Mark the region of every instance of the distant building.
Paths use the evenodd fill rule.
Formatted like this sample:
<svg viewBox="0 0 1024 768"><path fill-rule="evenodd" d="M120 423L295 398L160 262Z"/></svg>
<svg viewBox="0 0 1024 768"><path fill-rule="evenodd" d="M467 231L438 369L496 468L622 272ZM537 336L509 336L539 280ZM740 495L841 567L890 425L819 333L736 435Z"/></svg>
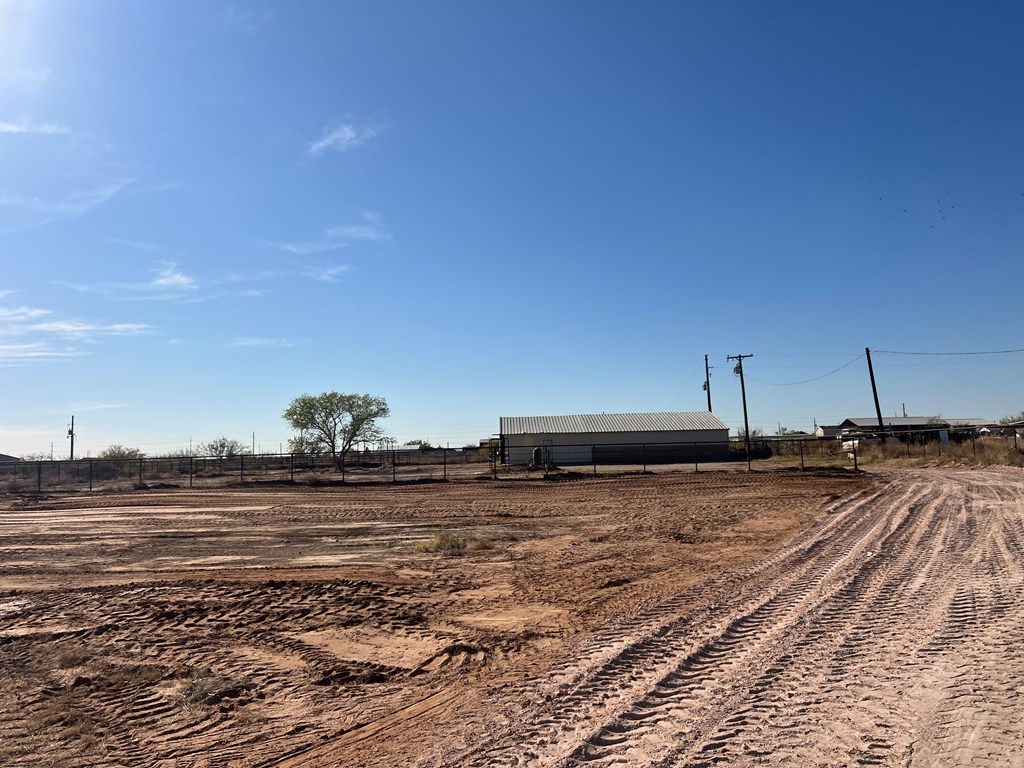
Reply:
<svg viewBox="0 0 1024 768"><path fill-rule="evenodd" d="M568 415L564 416L500 417L501 456L504 463L514 465L544 464L565 465L598 463L603 464L675 463L679 462L724 460L728 458L728 426L710 412L689 412Z"/></svg>
<svg viewBox="0 0 1024 768"><path fill-rule="evenodd" d="M12 456L0 453L0 464L10 463L15 462L19 462L22 460L18 457Z"/></svg>
<svg viewBox="0 0 1024 768"><path fill-rule="evenodd" d="M894 436L904 441L916 442L935 441L948 442L950 424L944 420L933 417L883 417L881 430L877 417L858 417L845 419L839 426L841 430L841 437L845 440L852 437L867 438L879 435Z"/></svg>
<svg viewBox="0 0 1024 768"><path fill-rule="evenodd" d="M936 441L946 442L952 439L959 442L977 435L987 434L998 426L988 420L977 418L948 419L932 417L883 417L883 433L907 441L915 442ZM877 417L848 418L839 425L842 437L856 436L869 437L880 433Z"/></svg>

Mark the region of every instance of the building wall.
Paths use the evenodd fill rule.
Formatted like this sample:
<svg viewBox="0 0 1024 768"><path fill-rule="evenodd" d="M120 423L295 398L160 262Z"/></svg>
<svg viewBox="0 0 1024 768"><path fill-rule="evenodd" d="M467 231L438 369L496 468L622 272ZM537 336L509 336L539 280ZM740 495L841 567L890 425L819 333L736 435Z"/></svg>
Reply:
<svg viewBox="0 0 1024 768"><path fill-rule="evenodd" d="M556 434L521 434L504 436L505 462L512 465L525 465L534 462L534 448L542 448L542 461L561 466L580 464L640 463L646 459L647 463L684 463L694 461L695 454L698 461L719 461L728 458L728 430L710 430L705 431L636 433Z"/></svg>

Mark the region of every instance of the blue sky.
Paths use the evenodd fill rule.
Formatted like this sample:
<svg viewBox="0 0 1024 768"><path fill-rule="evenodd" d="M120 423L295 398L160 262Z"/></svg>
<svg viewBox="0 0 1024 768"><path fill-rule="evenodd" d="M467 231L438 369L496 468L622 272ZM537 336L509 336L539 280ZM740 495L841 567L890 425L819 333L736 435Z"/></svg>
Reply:
<svg viewBox="0 0 1024 768"><path fill-rule="evenodd" d="M291 435L280 414L298 394L332 390L382 395L391 403L390 435L461 445L493 434L500 416L704 409L703 355L711 355L714 412L734 428L742 425L739 384L724 356L744 353L751 426L801 428L874 412L863 349L923 352L1021 349L1024 207L1023 9L1015 3L619 2L166 2L0 0L0 453L67 452L66 425L75 414L80 456L118 442L157 454L225 435L273 451ZM995 418L1020 411L1024 355L910 356L873 355L884 413Z"/></svg>

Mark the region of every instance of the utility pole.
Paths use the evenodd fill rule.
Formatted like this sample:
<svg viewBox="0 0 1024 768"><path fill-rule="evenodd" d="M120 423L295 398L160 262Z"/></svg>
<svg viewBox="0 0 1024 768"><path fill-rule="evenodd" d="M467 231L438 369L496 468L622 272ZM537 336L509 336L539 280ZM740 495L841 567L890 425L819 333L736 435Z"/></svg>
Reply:
<svg viewBox="0 0 1024 768"><path fill-rule="evenodd" d="M750 434L746 399L745 392L745 384L742 363L743 359L752 357L752 354L745 355L744 354L727 356L727 360L737 360L736 371L740 377L743 408L744 413L745 447L748 472L751 470L750 445Z"/></svg>
<svg viewBox="0 0 1024 768"><path fill-rule="evenodd" d="M75 430L74 427L74 414L71 418L71 423L67 433L67 435L70 440L70 460L73 461L74 459Z"/></svg>
<svg viewBox="0 0 1024 768"><path fill-rule="evenodd" d="M707 353L705 355L705 363L706 377L703 389L705 390L707 397L707 407L709 412L713 412L712 407L709 366Z"/></svg>
<svg viewBox="0 0 1024 768"><path fill-rule="evenodd" d="M870 381L872 388L880 437L883 443L885 442L884 426L873 368L870 351L866 346L865 351L868 365Z"/></svg>

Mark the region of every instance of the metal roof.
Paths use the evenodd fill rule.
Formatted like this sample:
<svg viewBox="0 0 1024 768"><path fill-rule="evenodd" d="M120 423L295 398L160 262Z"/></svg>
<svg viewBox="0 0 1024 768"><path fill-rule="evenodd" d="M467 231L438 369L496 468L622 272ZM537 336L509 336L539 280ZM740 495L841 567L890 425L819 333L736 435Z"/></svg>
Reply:
<svg viewBox="0 0 1024 768"><path fill-rule="evenodd" d="M946 419L945 421L952 427L977 427L994 426L994 423L989 420L977 418L967 418L965 419Z"/></svg>
<svg viewBox="0 0 1024 768"><path fill-rule="evenodd" d="M502 435L525 434L610 433L629 432L660 432L728 430L728 426L711 412L694 412L641 413L623 414L588 414L557 416L500 417L500 431Z"/></svg>
<svg viewBox="0 0 1024 768"><path fill-rule="evenodd" d="M931 417L883 417L882 421L885 426L894 427L928 427L939 428L949 426L944 420ZM841 427L850 426L868 428L878 428L878 417L859 417L857 418L848 418L840 424Z"/></svg>

